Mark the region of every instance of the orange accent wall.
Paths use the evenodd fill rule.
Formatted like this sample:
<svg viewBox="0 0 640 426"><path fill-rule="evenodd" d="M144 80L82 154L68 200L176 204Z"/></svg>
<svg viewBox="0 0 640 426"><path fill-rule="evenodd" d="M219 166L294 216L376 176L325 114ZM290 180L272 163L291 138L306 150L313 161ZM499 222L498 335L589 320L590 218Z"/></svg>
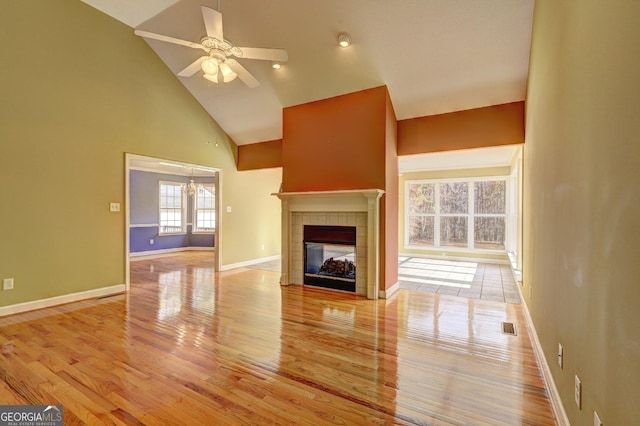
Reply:
<svg viewBox="0 0 640 426"><path fill-rule="evenodd" d="M386 87L382 86L332 98L295 106L283 108L283 138L282 153L283 175L283 191L288 192L380 188L385 189L385 131Z"/></svg>
<svg viewBox="0 0 640 426"><path fill-rule="evenodd" d="M464 149L488 147L524 143L524 101L516 102L462 111L403 120L398 121L398 155L406 155Z"/></svg>
<svg viewBox="0 0 640 426"><path fill-rule="evenodd" d="M397 155L407 155L524 143L524 101L397 121ZM362 134L359 127L354 128L355 135L344 132L335 132L336 128L344 129L352 121L356 127L358 122L371 123L373 119L366 114L377 115L373 110L360 111L361 117L352 117L353 112L350 108L360 101L349 95L292 107L284 109L283 116L288 116L290 121L302 122L298 119L307 114L325 116L327 108L334 109L335 115L346 114L337 121L337 127L331 126L307 127L314 130L312 135L300 134L307 124L290 128L292 140L297 136L301 139L312 139L318 143L315 149L326 145L326 150L341 146L345 153L360 152L361 144L351 145ZM238 170L250 170L283 166L282 139L238 146ZM295 157L308 147L302 142L297 151L295 146L289 146L289 158ZM358 97L362 99L373 98L373 94L363 90ZM351 170L361 177L366 170ZM377 129L367 129L365 125L365 133L376 133ZM297 170L294 170L291 179L298 180ZM361 184L347 186L353 189L362 188ZM339 178L346 182L349 176ZM312 120L311 115L304 120ZM340 157L334 160L341 163ZM318 167L325 167L320 164L314 164ZM381 187L372 185L364 185L371 187Z"/></svg>
<svg viewBox="0 0 640 426"><path fill-rule="evenodd" d="M292 192L378 188L386 191L381 200L380 223L380 290L386 290L397 282L398 231L398 171L396 129L396 118L386 86L375 88L283 109L283 142L282 147L283 169L283 191Z"/></svg>
<svg viewBox="0 0 640 426"><path fill-rule="evenodd" d="M282 165L282 139L277 140L238 146L238 158L237 167L239 171L281 167Z"/></svg>

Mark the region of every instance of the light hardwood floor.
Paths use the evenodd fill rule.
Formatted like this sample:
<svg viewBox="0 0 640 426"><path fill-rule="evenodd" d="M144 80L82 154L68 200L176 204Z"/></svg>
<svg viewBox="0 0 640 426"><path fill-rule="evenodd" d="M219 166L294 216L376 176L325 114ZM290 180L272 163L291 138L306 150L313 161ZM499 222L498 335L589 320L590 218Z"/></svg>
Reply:
<svg viewBox="0 0 640 426"><path fill-rule="evenodd" d="M133 262L131 294L82 302L1 318L0 395L1 404L63 404L66 424L148 424L152 425L279 424L322 425L326 424L553 425L555 421L519 305L400 290L392 299L374 302L348 294L295 286L279 287L277 272L243 269L214 274L212 255L193 252L183 255ZM518 336L503 335L500 327L503 320L516 323Z"/></svg>

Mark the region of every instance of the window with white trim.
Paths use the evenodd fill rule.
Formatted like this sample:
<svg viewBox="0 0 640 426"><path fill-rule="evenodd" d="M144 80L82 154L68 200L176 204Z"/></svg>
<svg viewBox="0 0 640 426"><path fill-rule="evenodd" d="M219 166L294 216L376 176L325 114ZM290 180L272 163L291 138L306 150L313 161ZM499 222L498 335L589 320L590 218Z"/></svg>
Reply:
<svg viewBox="0 0 640 426"><path fill-rule="evenodd" d="M405 195L405 241L408 246L418 248L455 248L481 250L505 250L506 228L506 205L507 183L506 178L478 178L474 179L407 181Z"/></svg>
<svg viewBox="0 0 640 426"><path fill-rule="evenodd" d="M506 184L506 180L493 180L489 181L474 181L474 247L478 249L482 249L505 250L506 230L506 197L507 191Z"/></svg>
<svg viewBox="0 0 640 426"><path fill-rule="evenodd" d="M176 182L159 181L159 234L175 234L186 233L186 195L183 189L184 184Z"/></svg>
<svg viewBox="0 0 640 426"><path fill-rule="evenodd" d="M213 233L215 230L215 183L202 183L198 185L198 189L194 196L194 210L193 231L195 233Z"/></svg>

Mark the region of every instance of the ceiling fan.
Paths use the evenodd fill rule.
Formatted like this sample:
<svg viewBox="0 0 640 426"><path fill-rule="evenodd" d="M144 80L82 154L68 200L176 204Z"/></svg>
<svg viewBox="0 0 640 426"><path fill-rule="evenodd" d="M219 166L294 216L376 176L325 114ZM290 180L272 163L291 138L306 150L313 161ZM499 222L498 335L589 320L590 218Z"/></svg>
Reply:
<svg viewBox="0 0 640 426"><path fill-rule="evenodd" d="M267 60L279 63L288 61L288 55L285 49L267 48L238 47L223 38L222 14L218 11L205 6L201 6L202 13L207 35L201 39L199 43L187 41L171 37L139 30L135 30L135 34L143 37L180 45L196 49L203 49L207 54L195 60L176 75L183 77L190 77L201 69L204 73L204 78L216 83L220 81L229 82L238 77L250 88L256 87L260 84L235 58Z"/></svg>

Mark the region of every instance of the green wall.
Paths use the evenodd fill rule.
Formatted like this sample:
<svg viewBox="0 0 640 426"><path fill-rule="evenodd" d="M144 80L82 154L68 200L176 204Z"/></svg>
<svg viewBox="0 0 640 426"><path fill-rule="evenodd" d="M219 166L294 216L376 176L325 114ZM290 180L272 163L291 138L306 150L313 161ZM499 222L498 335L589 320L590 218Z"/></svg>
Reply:
<svg viewBox="0 0 640 426"><path fill-rule="evenodd" d="M0 7L0 49L2 53L0 115L0 278L15 277L15 290L0 292L0 306L125 283L125 152L217 167L223 170L223 204L232 206L232 213L223 213L222 264L228 264L279 254L279 203L269 193L277 191L281 180L281 169L238 173L235 168L236 147L141 38L134 35L132 29L77 0L3 1ZM109 213L109 202L123 203L122 213ZM219 147L205 143L213 133L218 134ZM265 224L270 224L270 231L262 234Z"/></svg>
<svg viewBox="0 0 640 426"><path fill-rule="evenodd" d="M440 256L444 254L451 257L458 258L471 258L504 261L508 261L507 254L483 253L478 251L448 250L446 248L432 249L423 249L407 248L405 238L405 192L406 182L411 180L448 179L479 177L506 176L510 174L510 167L506 167L496 167L465 169L437 170L427 171L405 172L400 175L399 182L399 252L402 254L410 254L434 256Z"/></svg>
<svg viewBox="0 0 640 426"><path fill-rule="evenodd" d="M527 135L524 154L524 295L553 376L569 419L575 425L593 424L593 410L597 411L604 425L637 425L640 418L640 199L640 83L640 2L620 0L538 0L535 7L526 117ZM574 402L573 386L575 373L582 379L583 397L581 411ZM556 359L558 343L564 345L564 369L559 369ZM530 286L533 297L527 297Z"/></svg>

